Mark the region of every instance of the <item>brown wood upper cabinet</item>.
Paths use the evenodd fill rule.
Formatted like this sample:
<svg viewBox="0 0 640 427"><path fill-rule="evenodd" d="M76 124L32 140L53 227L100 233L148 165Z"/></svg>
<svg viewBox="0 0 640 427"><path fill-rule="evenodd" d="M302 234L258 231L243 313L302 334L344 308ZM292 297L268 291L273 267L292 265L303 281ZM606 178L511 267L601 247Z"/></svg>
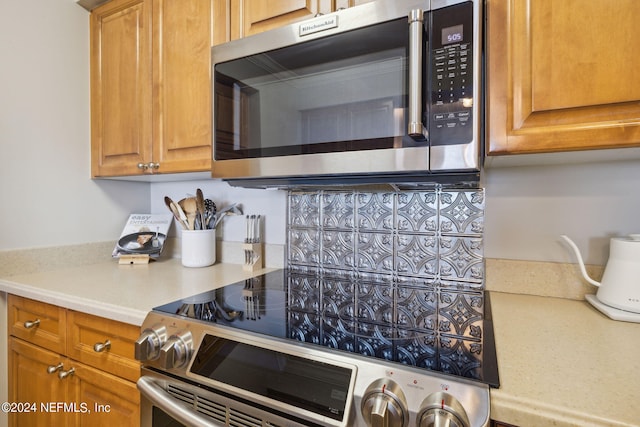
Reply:
<svg viewBox="0 0 640 427"><path fill-rule="evenodd" d="M91 73L92 177L99 177L165 173L206 171L211 169L211 112L210 49L214 38L212 16L215 0L113 0L92 11L90 22L91 46Z"/></svg>
<svg viewBox="0 0 640 427"><path fill-rule="evenodd" d="M331 12L331 0L281 0L277 1L251 0L231 0L231 24L230 28L231 34L231 39L235 39L244 37L289 24L311 18L319 13L327 13Z"/></svg>
<svg viewBox="0 0 640 427"><path fill-rule="evenodd" d="M275 28L312 18L317 15L329 13L342 8L351 7L370 2L374 0L281 0L275 1L253 0L220 0L216 2L214 15L215 31L214 44L245 37Z"/></svg>
<svg viewBox="0 0 640 427"><path fill-rule="evenodd" d="M492 155L564 151L601 148L615 148L640 146L640 82L637 77L640 66L640 57L634 53L640 42L640 33L636 28L640 18L640 2L633 0L600 1L596 0L487 0L488 67L487 154Z"/></svg>

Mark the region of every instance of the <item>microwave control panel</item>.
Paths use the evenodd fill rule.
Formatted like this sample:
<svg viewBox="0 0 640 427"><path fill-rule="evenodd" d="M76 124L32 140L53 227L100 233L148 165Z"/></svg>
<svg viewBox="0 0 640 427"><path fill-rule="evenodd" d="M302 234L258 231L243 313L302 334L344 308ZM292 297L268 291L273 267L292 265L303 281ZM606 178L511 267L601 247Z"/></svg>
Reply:
<svg viewBox="0 0 640 427"><path fill-rule="evenodd" d="M430 106L426 110L429 117L429 132L431 145L443 145L466 144L472 142L474 137L473 124L474 103L478 101L473 99L474 82L473 75L473 9L471 1L433 11L431 15L430 30L430 85L431 89Z"/></svg>

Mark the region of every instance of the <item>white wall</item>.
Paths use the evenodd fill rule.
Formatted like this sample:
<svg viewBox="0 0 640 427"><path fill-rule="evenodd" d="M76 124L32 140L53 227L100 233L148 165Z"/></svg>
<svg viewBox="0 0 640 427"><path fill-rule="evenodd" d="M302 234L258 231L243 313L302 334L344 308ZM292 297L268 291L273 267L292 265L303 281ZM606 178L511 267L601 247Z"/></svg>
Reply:
<svg viewBox="0 0 640 427"><path fill-rule="evenodd" d="M133 212L149 210L149 184L109 181L91 181L90 175L89 23L89 13L70 0L0 0L0 250L61 245L112 240L120 233L128 215Z"/></svg>
<svg viewBox="0 0 640 427"><path fill-rule="evenodd" d="M155 183L151 184L151 212L156 213L169 212L164 203L164 197L168 196L176 202L185 197L194 196L198 187L202 190L205 198L213 200L219 209L234 203L241 203L244 214L262 215L264 219L264 241L268 244L284 244L286 236L286 192L281 190L267 190L235 188L220 180L203 180L199 181ZM229 241L241 242L245 237L246 230L244 216L228 216L223 220L222 225L217 233L217 238ZM175 221L170 235L179 236Z"/></svg>
<svg viewBox="0 0 640 427"><path fill-rule="evenodd" d="M221 206L237 201L243 203L246 212L266 215L267 243L283 244L285 239L286 196L284 192L237 189L215 180L154 184L90 179L89 52L88 13L72 0L0 0L0 138L0 250L115 240L129 214L135 212L166 212L163 199L166 194L176 200L193 193L198 186ZM560 166L526 166L515 168L491 168L486 170L487 199L485 253L487 257L533 260L574 262L573 258L556 237L562 233L569 234L584 251L588 262L602 265L607 261L609 237L640 231L640 161L622 161ZM244 221L240 218L227 218L218 236L226 240L241 241L244 237Z"/></svg>
<svg viewBox="0 0 640 427"><path fill-rule="evenodd" d="M486 170L485 257L496 258L547 261L576 262L576 258L569 252L567 246L558 239L559 234L566 234L579 246L586 263L605 265L608 258L610 237L640 233L640 160L628 160L624 161L542 166L524 166L505 168L491 168Z"/></svg>
<svg viewBox="0 0 640 427"><path fill-rule="evenodd" d="M640 160L570 164L489 168L485 170L486 205L485 226L485 256L491 258L565 262L575 262L575 258L558 236L563 233L569 235L581 249L587 263L604 265L608 257L610 238L640 232ZM201 181L152 184L151 207L154 212L166 211L163 200L166 194L175 200L194 194L197 187L203 188L204 194L223 206L233 202L243 202L245 213L266 215L267 243L284 244L286 225L286 193L282 191L250 190L233 188L222 181ZM227 218L218 237L225 240L240 241L244 238L243 218Z"/></svg>

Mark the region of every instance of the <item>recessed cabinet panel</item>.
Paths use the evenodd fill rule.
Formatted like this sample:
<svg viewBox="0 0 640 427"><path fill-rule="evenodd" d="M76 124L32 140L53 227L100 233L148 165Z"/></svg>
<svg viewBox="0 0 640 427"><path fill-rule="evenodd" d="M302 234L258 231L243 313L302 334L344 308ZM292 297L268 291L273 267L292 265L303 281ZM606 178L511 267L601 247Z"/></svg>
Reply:
<svg viewBox="0 0 640 427"><path fill-rule="evenodd" d="M27 404L27 408L23 410L9 413L9 427L18 427L63 426L70 426L70 414L61 410L57 412L47 412L40 407L41 403L69 402L69 390L68 383L59 380L56 372L48 373L48 367L64 364L65 358L57 354L16 338L10 337L8 358L9 364L9 401L22 404Z"/></svg>
<svg viewBox="0 0 640 427"><path fill-rule="evenodd" d="M140 395L135 383L124 380L84 365L77 363L76 372L73 379L74 391L77 401L84 403L91 412L85 413L74 413L75 421L73 425L80 427L110 426L127 427L140 427Z"/></svg>
<svg viewBox="0 0 640 427"><path fill-rule="evenodd" d="M559 0L487 0L488 62L488 151L489 155L562 151L596 148L616 148L640 145L640 85L636 84L640 58L633 53L640 44L640 33L636 29L640 16L640 2L629 0L605 2L590 0L573 1Z"/></svg>
<svg viewBox="0 0 640 427"><path fill-rule="evenodd" d="M640 16L640 7L636 0L616 0L612 15L607 16L608 4L601 2L590 1L570 2L573 8L564 1L534 1L531 7L531 20L533 111L540 111L603 105L640 100L640 86L637 79L637 71L640 66L640 57L625 48L640 45L640 34L637 30L637 20Z"/></svg>
<svg viewBox="0 0 640 427"><path fill-rule="evenodd" d="M65 333L66 314L65 310L56 306L25 298L17 297L13 295L8 295L8 314L9 334L52 351L60 353L64 353L66 344Z"/></svg>
<svg viewBox="0 0 640 427"><path fill-rule="evenodd" d="M210 49L214 36L212 30L213 0L111 0L93 11L91 17L92 146L92 176L99 177L167 173L208 171L211 167L211 108Z"/></svg>
<svg viewBox="0 0 640 427"><path fill-rule="evenodd" d="M153 161L161 164L157 172L205 171L211 168L211 104L210 53L212 42L212 26L211 17L213 0L158 0L153 4L158 11L154 10L153 36L154 76L154 102L153 115L154 130L153 134L154 150Z"/></svg>
<svg viewBox="0 0 640 427"><path fill-rule="evenodd" d="M151 55L150 8L147 2L114 0L97 9L91 14L91 27L92 153L92 176L113 176L139 173L138 164L151 157Z"/></svg>
<svg viewBox="0 0 640 427"><path fill-rule="evenodd" d="M253 0L231 0L231 39L235 39L244 37L282 26L314 17L317 13L328 13L332 11L331 0L285 0L275 1Z"/></svg>
<svg viewBox="0 0 640 427"><path fill-rule="evenodd" d="M135 326L94 316L76 311L68 310L67 315L67 355L74 359L134 382L140 377L140 363L134 359L134 344L140 332L140 328Z"/></svg>

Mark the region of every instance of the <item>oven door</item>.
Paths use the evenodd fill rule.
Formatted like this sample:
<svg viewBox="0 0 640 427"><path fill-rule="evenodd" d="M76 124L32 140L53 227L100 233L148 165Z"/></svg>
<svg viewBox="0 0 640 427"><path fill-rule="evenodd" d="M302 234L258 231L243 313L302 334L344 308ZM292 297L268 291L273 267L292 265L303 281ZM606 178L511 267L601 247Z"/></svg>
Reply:
<svg viewBox="0 0 640 427"><path fill-rule="evenodd" d="M141 427L173 427L196 426L225 427L225 423L199 413L195 408L193 399L188 395L195 396L195 390L188 384L183 384L170 377L142 368L142 375L136 383L141 394ZM169 386L173 383L173 388Z"/></svg>
<svg viewBox="0 0 640 427"><path fill-rule="evenodd" d="M298 427L309 427L309 423L296 418L293 414L281 414L263 406L231 398L223 393L218 393L206 388L142 367L142 375L136 384L141 394L141 427L225 427L229 426L242 427L252 427L258 425L264 425Z"/></svg>

